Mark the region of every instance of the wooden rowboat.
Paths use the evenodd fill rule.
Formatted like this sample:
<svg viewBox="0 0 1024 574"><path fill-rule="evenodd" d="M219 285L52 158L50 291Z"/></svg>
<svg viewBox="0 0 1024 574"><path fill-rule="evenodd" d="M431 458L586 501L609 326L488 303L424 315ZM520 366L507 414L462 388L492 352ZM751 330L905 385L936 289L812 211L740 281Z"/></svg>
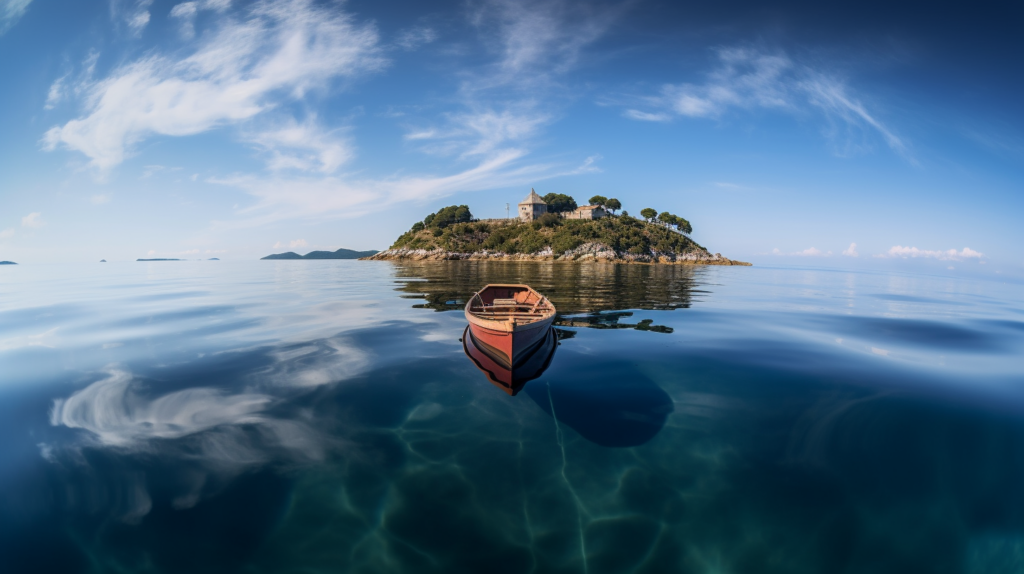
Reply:
<svg viewBox="0 0 1024 574"><path fill-rule="evenodd" d="M548 299L527 285L505 284L489 284L471 297L464 310L475 343L510 370L518 359L542 342L555 317L556 309Z"/></svg>

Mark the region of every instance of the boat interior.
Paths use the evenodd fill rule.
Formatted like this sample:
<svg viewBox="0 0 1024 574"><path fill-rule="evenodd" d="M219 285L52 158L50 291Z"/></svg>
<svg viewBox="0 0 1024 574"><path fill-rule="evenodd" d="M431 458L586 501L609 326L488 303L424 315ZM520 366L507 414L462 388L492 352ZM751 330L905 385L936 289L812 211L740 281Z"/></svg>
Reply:
<svg viewBox="0 0 1024 574"><path fill-rule="evenodd" d="M553 306L547 299L526 286L514 285L489 285L472 297L469 304L469 311L479 317L493 320L516 319L526 322L532 319L537 320L548 317L554 310Z"/></svg>

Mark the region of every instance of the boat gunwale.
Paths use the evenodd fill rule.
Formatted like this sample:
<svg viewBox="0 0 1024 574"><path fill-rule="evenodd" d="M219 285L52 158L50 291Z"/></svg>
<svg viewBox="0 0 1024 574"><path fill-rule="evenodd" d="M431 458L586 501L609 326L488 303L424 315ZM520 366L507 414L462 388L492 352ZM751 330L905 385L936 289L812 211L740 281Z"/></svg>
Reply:
<svg viewBox="0 0 1024 574"><path fill-rule="evenodd" d="M497 332L509 333L527 330L550 324L558 311L548 298L528 285L524 284L487 284L471 296L465 305L465 314L468 321L475 326ZM533 306L539 310L539 314L513 312L494 312L490 316L484 311L473 311L474 301L479 300L483 303L480 294L491 288L513 288L526 290L540 298ZM533 319L524 323L522 319ZM521 305L525 307L529 305Z"/></svg>

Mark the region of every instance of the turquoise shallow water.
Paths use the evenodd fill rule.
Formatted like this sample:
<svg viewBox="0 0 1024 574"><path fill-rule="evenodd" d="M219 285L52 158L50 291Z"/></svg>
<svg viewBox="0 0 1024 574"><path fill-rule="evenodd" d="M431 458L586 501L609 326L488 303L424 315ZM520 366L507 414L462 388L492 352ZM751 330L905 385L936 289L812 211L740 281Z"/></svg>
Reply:
<svg viewBox="0 0 1024 574"><path fill-rule="evenodd" d="M132 263L4 268L0 280L0 572L720 572L1020 572L1024 567L1024 292L1019 284L922 276L763 268L610 267L455 262L417 265L350 261ZM546 371L513 398L491 384L463 353L461 301L486 282L527 281L559 306L559 345Z"/></svg>

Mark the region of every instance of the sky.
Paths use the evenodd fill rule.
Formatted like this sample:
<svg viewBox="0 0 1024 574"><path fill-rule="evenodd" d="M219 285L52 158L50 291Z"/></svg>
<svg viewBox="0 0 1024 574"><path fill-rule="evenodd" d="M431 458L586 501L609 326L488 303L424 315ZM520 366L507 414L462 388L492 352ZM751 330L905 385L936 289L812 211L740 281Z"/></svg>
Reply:
<svg viewBox="0 0 1024 574"><path fill-rule="evenodd" d="M568 193L581 204L594 194L617 198L634 215L647 206L681 215L693 223L693 238L713 252L763 265L784 261L823 266L931 265L938 269L1024 270L1024 72L1024 4L1018 1L961 4L862 2L835 8L819 2L726 2L519 0L400 1L228 0L0 0L0 257L20 264L134 260L147 257L253 259L275 252L323 249L383 249L424 215L450 204L467 204L478 218L501 217L530 191Z"/></svg>

